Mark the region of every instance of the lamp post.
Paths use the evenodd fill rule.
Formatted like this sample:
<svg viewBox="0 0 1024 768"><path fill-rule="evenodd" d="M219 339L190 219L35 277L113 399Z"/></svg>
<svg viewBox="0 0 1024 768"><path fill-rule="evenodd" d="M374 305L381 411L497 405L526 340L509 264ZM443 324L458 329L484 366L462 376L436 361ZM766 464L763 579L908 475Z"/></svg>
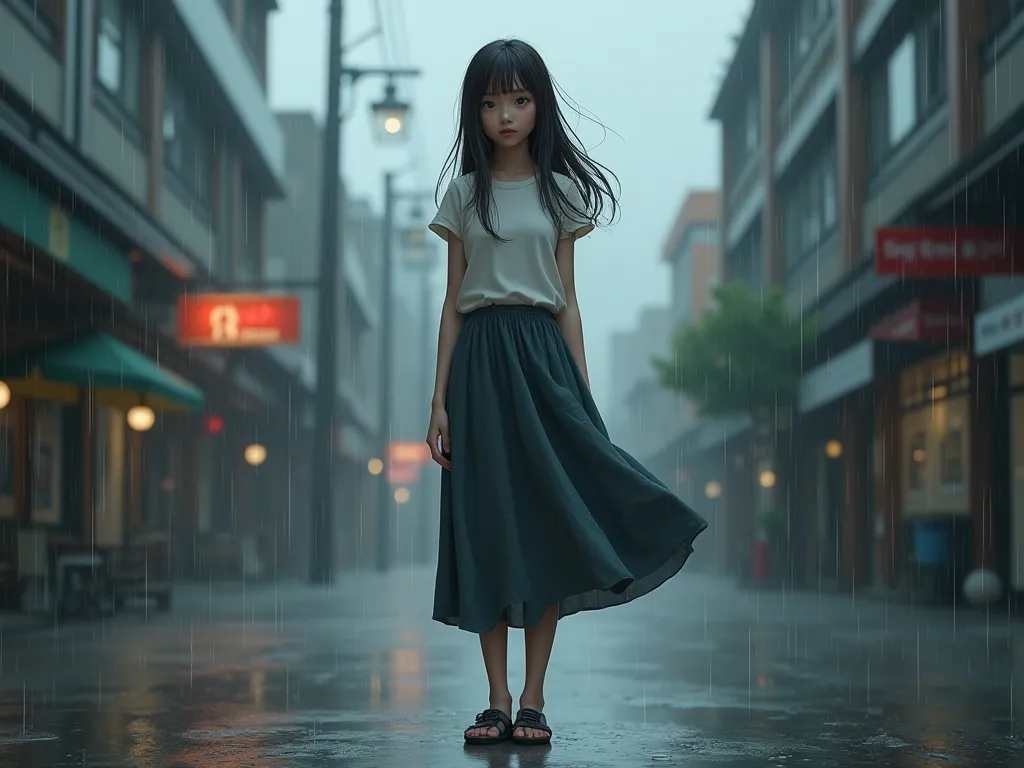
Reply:
<svg viewBox="0 0 1024 768"><path fill-rule="evenodd" d="M393 224L395 203L402 199L416 200L433 195L430 191L395 192L394 185L395 173L390 171L384 174L385 206L382 239L381 322L381 349L380 368L379 433L380 457L384 463L383 471L378 476L377 499L377 570L386 571L390 564L391 520L391 495L388 491L389 484L392 400L392 305L393 283Z"/></svg>
<svg viewBox="0 0 1024 768"><path fill-rule="evenodd" d="M363 75L381 75L390 79L384 101L374 104L374 114L388 134L399 134L403 127L407 106L397 100L394 95L393 78L419 75L418 69L357 69L343 67L343 0L331 0L328 51L328 88L324 140L323 185L320 216L320 268L318 294L317 352L314 437L313 444L310 583L329 584L333 574L333 466L337 388L337 347L336 343L338 278L344 256L344 198L338 199L342 172L341 115L343 79L347 76L352 86Z"/></svg>

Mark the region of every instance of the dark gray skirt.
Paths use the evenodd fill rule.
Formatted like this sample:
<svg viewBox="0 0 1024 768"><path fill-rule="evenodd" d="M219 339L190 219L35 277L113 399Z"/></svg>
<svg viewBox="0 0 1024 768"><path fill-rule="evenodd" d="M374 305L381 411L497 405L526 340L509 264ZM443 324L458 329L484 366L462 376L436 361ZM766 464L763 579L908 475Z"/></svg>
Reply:
<svg viewBox="0 0 1024 768"><path fill-rule="evenodd" d="M447 394L452 471L442 470L439 553L432 619L476 633L488 632L500 621L519 628L536 625L549 605L558 603L560 616L624 604L657 588L682 568L706 522L629 455L612 444L594 402L553 315L543 309L521 306L492 306L470 313L465 319L453 354Z"/></svg>

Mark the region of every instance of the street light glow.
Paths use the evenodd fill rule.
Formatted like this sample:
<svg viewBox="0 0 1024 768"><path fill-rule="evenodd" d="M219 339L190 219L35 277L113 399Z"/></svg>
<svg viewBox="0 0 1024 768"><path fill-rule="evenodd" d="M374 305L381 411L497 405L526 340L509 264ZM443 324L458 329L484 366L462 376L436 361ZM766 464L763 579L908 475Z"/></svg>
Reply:
<svg viewBox="0 0 1024 768"><path fill-rule="evenodd" d="M130 428L141 433L147 431L153 427L155 423L155 414L151 407L144 405L137 405L129 409L126 415L126 419Z"/></svg>
<svg viewBox="0 0 1024 768"><path fill-rule="evenodd" d="M709 481L705 487L705 493L707 497L711 499L718 498L721 494L721 486L719 482L715 481Z"/></svg>
<svg viewBox="0 0 1024 768"><path fill-rule="evenodd" d="M759 474L759 484L764 488L771 488L775 486L776 480L776 475L772 470L766 469Z"/></svg>
<svg viewBox="0 0 1024 768"><path fill-rule="evenodd" d="M397 504L406 504L410 499L410 491L404 487L399 487L394 492L394 498Z"/></svg>
<svg viewBox="0 0 1024 768"><path fill-rule="evenodd" d="M0 410L2 410L10 403L11 397L11 391L8 385L4 381L0 381Z"/></svg>
<svg viewBox="0 0 1024 768"><path fill-rule="evenodd" d="M264 463L267 457L267 450L262 444L255 442L245 448L244 455L245 461L252 466L257 467Z"/></svg>
<svg viewBox="0 0 1024 768"><path fill-rule="evenodd" d="M374 458L369 460L367 468L369 473L374 476L380 475L383 470L383 461L378 458Z"/></svg>
<svg viewBox="0 0 1024 768"><path fill-rule="evenodd" d="M389 134L394 135L398 134L402 128L402 121L397 117L392 116L386 119L383 126L385 131Z"/></svg>

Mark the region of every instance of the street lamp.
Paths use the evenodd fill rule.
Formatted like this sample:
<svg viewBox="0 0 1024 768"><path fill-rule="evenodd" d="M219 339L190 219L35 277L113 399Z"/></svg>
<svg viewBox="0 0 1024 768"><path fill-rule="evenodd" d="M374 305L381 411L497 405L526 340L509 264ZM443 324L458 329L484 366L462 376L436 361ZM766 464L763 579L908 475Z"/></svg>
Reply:
<svg viewBox="0 0 1024 768"><path fill-rule="evenodd" d="M137 432L144 432L149 430L155 425L155 413L149 406L143 405L136 405L129 409L126 415L126 420L130 428Z"/></svg>
<svg viewBox="0 0 1024 768"><path fill-rule="evenodd" d="M397 504L405 504L410 500L411 494L407 488L403 487L399 487L394 492L394 498Z"/></svg>
<svg viewBox="0 0 1024 768"><path fill-rule="evenodd" d="M418 69L359 69L343 67L343 0L331 0L329 15L327 110L324 132L323 185L320 207L320 264L318 300L317 366L314 427L310 533L311 539L310 582L327 585L332 580L332 522L333 504L335 407L337 398L337 334L331 331L338 327L338 276L341 272L345 240L343 231L345 199L339 195L342 170L341 132L342 84L346 76L353 87L361 76L376 75L390 78L419 75ZM400 133L406 113L396 110L400 104L392 92L390 101L387 90L379 111L385 122L384 129L392 135Z"/></svg>
<svg viewBox="0 0 1024 768"><path fill-rule="evenodd" d="M390 79L385 88L384 98L372 105L372 112L375 126L379 131L383 130L383 134L378 133L378 137L382 139L396 136L402 132L406 122L410 106L396 97L396 87Z"/></svg>
<svg viewBox="0 0 1024 768"><path fill-rule="evenodd" d="M3 410L11 402L11 391L9 386L4 381L0 381L0 410Z"/></svg>
<svg viewBox="0 0 1024 768"><path fill-rule="evenodd" d="M371 475L376 476L381 474L384 468L383 461L378 458L372 458L368 463L368 471Z"/></svg>

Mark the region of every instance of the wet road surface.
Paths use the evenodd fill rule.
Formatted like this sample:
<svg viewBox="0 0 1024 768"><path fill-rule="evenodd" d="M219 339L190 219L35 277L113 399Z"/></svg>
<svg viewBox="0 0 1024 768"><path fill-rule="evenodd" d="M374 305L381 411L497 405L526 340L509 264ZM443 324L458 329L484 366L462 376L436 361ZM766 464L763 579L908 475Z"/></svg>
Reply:
<svg viewBox="0 0 1024 768"><path fill-rule="evenodd" d="M345 574L330 591L298 585L179 587L171 615L123 614L105 622L68 624L32 631L0 628L0 766L343 766L347 768L516 768L617 768L621 766L977 766L1024 765L1024 743L1015 701L1024 673L1024 628L1005 616L945 609L923 610L830 594L737 591L728 582L685 572L655 593L624 607L569 617L559 627L545 709L555 733L552 747L463 747L461 733L487 701L476 637L428 621L433 573L407 570L389 574ZM511 633L510 681L514 696L522 679L522 634Z"/></svg>

